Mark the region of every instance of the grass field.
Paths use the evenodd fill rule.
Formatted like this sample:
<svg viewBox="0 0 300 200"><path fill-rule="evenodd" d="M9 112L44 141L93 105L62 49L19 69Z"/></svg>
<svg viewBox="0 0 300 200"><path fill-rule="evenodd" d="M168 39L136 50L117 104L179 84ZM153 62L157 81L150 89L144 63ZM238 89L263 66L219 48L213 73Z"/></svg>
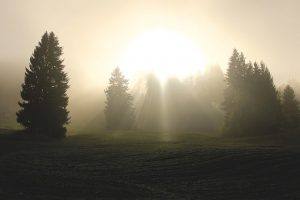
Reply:
<svg viewBox="0 0 300 200"><path fill-rule="evenodd" d="M283 143L271 141L267 138L228 139L205 136L197 134L162 134L135 132L120 132L116 133L88 134L71 136L61 141L34 140L21 135L9 135L5 133L0 136L0 199L118 199L273 199L300 199L300 149L295 145L287 145Z"/></svg>

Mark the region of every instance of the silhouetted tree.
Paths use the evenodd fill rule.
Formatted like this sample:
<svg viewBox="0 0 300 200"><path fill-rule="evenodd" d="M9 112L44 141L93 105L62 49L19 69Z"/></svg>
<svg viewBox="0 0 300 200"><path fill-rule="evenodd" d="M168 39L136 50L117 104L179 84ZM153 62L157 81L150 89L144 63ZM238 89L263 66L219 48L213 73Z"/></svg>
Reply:
<svg viewBox="0 0 300 200"><path fill-rule="evenodd" d="M279 96L274 84L272 77L267 67L265 67L264 63L259 64L255 63L254 64L250 63L246 64L245 59L242 53L238 53L237 50L234 50L230 60L226 76L226 81L227 85L225 89L223 107L225 114L225 124L224 129L225 133L232 134L249 135L276 132L280 128L282 116Z"/></svg>
<svg viewBox="0 0 300 200"><path fill-rule="evenodd" d="M46 32L39 43L30 59L29 67L26 68L24 84L22 84L21 95L22 100L19 104L21 108L17 113L17 122L24 126L28 130L32 133L36 134L45 135L52 137L64 137L66 133L66 129L65 125L68 124L69 120L67 108L68 102L67 89L69 88L67 75L64 71L63 59L61 57L62 53L62 49L59 45L58 39L53 32L49 33Z"/></svg>
<svg viewBox="0 0 300 200"><path fill-rule="evenodd" d="M193 79L180 80L176 78L170 78L166 83L164 89L164 106L166 127L172 132L177 131L181 132L186 131L201 131L210 132L215 131L219 128L220 124L218 123L222 122L222 113L217 111L218 109L215 105L214 98L218 96L214 93L218 91L214 84L216 80L210 79L212 78L205 75L203 76L199 76L194 82ZM212 89L209 94L208 88ZM209 86L205 84L213 84Z"/></svg>
<svg viewBox="0 0 300 200"><path fill-rule="evenodd" d="M106 125L107 129L112 130L127 130L133 128L134 116L133 101L133 97L129 94L128 90L128 86L129 82L128 81L121 72L118 66L112 73L111 77L109 80L109 85L105 91L106 96L105 109L104 111L106 119Z"/></svg>
<svg viewBox="0 0 300 200"><path fill-rule="evenodd" d="M282 120L282 116L279 93L276 88L273 82L273 79L268 69L263 62L259 65L260 64L254 63L254 67L250 66L249 68L250 74L249 80L250 86L249 84L250 89L249 94L250 92L251 99L248 104L251 117L249 121L250 123L248 128L254 132L251 134L260 133L273 133L278 131L281 126Z"/></svg>
<svg viewBox="0 0 300 200"><path fill-rule="evenodd" d="M284 120L283 127L287 129L295 128L299 127L300 117L299 102L296 100L294 91L292 87L288 85L287 85L284 90L283 92L282 99L282 108Z"/></svg>
<svg viewBox="0 0 300 200"><path fill-rule="evenodd" d="M224 129L225 133L236 134L240 130L241 122L241 116L243 108L242 101L241 97L243 92L242 79L246 70L246 65L245 60L243 54L239 54L235 48L231 57L230 58L229 64L225 78L226 83L226 87L224 91L224 100L223 104L224 116Z"/></svg>
<svg viewBox="0 0 300 200"><path fill-rule="evenodd" d="M290 80L288 81L288 85L290 85L293 89L295 93L295 96L298 101L300 101L300 81L298 80Z"/></svg>

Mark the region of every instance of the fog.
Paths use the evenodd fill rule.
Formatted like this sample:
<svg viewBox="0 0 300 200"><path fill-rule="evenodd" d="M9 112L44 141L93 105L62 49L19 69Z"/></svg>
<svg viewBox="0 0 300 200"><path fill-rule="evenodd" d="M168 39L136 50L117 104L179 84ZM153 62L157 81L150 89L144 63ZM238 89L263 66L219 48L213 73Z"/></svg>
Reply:
<svg viewBox="0 0 300 200"><path fill-rule="evenodd" d="M275 82L278 86L289 83L299 88L298 78L300 75L299 64L295 61L300 51L300 25L299 16L300 2L296 0L281 1L277 0L247 1L230 0L225 3L220 1L95 1L41 1L1 0L0 15L1 33L0 44L0 93L1 123L1 127L18 127L15 121L15 113L18 108L20 86L24 78L25 67L29 65L29 59L36 45L45 31L54 31L63 47L66 70L70 79L70 88L69 92L70 99L69 108L71 112L72 122L70 126L71 130L80 130L88 127L97 130L103 127L103 120L104 90L111 72L116 66L122 67L121 59L132 40L144 32L152 29L161 28L175 31L192 40L195 45L201 49L207 61L206 66L218 65L225 71L233 48L238 48L246 54L248 59L260 61L262 58L272 73ZM134 94L136 86L131 78L131 90ZM140 98L136 98L137 104ZM177 84L174 80L172 84Z"/></svg>

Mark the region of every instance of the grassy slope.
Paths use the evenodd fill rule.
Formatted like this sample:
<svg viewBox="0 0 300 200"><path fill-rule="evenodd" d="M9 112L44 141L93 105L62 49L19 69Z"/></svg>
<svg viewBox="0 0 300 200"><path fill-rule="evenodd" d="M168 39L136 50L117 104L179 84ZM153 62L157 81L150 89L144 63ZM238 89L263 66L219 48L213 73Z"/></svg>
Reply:
<svg viewBox="0 0 300 200"><path fill-rule="evenodd" d="M114 133L94 135L84 135L72 136L62 141L36 141L18 136L10 136L4 135L0 136L0 195L1 199L89 199L120 198L137 199L146 198L171 199L300 199L300 193L299 187L300 181L300 150L294 146L290 147L271 141L267 138L262 139L250 138L241 140L216 138L195 134L175 135L126 132L128 133Z"/></svg>

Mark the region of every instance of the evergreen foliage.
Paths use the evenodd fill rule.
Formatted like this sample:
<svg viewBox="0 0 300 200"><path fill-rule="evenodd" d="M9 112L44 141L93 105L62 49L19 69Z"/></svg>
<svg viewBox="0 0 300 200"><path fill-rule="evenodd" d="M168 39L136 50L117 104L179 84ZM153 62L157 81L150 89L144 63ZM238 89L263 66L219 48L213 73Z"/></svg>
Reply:
<svg viewBox="0 0 300 200"><path fill-rule="evenodd" d="M283 121L283 127L286 129L291 129L299 127L300 117L299 102L296 100L294 91L292 87L288 85L287 85L284 90L283 92L282 99L282 108L284 120Z"/></svg>
<svg viewBox="0 0 300 200"><path fill-rule="evenodd" d="M128 90L129 90L128 86L129 82L128 81L121 72L118 66L112 73L111 77L109 80L109 85L105 91L106 96L105 109L104 111L106 119L106 125L107 129L112 130L127 130L133 128L134 116L133 101L133 97L129 94Z"/></svg>
<svg viewBox="0 0 300 200"><path fill-rule="evenodd" d="M225 113L224 130L226 134L250 135L276 132L280 128L282 116L279 96L274 84L272 77L268 69L263 62L260 64L256 63L252 64L251 62L247 63L245 62L245 58L243 54L234 49L233 53L230 59L229 66L226 75L226 83L227 83L224 94L223 108Z"/></svg>
<svg viewBox="0 0 300 200"><path fill-rule="evenodd" d="M53 32L50 33L46 32L39 43L36 47L30 59L29 67L26 68L24 84L22 84L21 95L22 100L19 104L21 108L17 113L17 122L24 126L28 131L32 133L56 138L60 137L64 137L66 133L66 129L65 125L69 123L69 118L67 108L68 102L67 89L69 88L67 75L64 71L63 59L61 57L62 53L62 49L59 45L58 39Z"/></svg>

